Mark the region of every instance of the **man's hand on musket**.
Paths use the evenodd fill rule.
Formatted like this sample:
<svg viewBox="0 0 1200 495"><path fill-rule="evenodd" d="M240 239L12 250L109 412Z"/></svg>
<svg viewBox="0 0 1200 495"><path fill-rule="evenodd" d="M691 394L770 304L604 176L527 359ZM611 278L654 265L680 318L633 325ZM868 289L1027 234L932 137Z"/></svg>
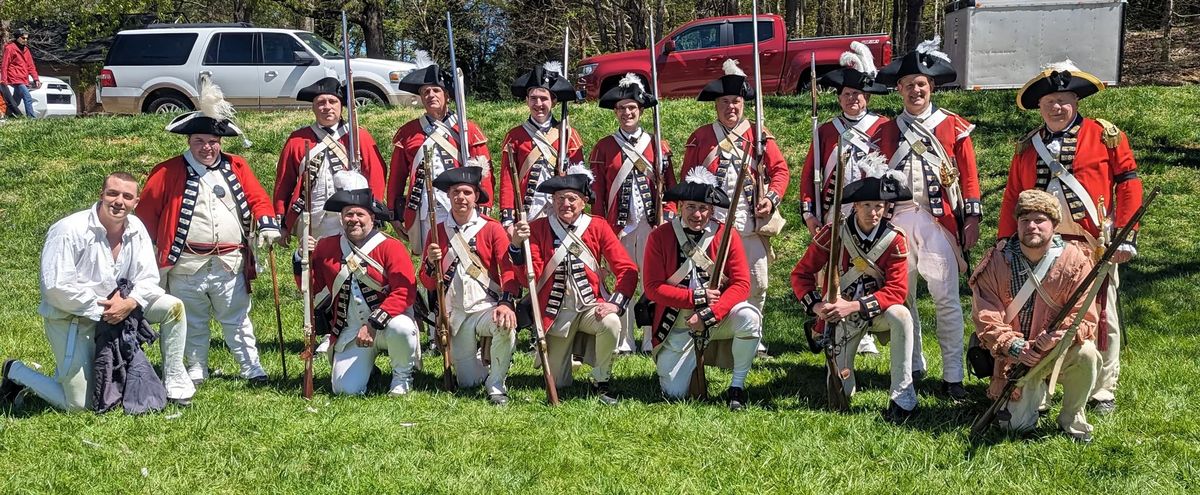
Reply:
<svg viewBox="0 0 1200 495"><path fill-rule="evenodd" d="M430 244L427 254L428 261L432 263L438 263L442 260L443 254L441 249L439 245L435 244Z"/></svg>
<svg viewBox="0 0 1200 495"><path fill-rule="evenodd" d="M310 254L314 251L317 243L317 239L310 235L304 241L304 246Z"/></svg>
<svg viewBox="0 0 1200 495"><path fill-rule="evenodd" d="M1036 338L1032 343L1034 348L1042 352L1047 352L1051 350L1056 346L1058 339L1054 333L1048 332L1044 332Z"/></svg>
<svg viewBox="0 0 1200 495"><path fill-rule="evenodd" d="M765 219L771 216L774 206L772 202L768 198L762 197L758 201L755 211L755 216L761 219Z"/></svg>
<svg viewBox="0 0 1200 495"><path fill-rule="evenodd" d="M372 347L374 344L376 331L368 325L363 325L358 331L355 342L358 347Z"/></svg>
<svg viewBox="0 0 1200 495"><path fill-rule="evenodd" d="M515 329L517 325L517 320L515 312L510 304L498 304L492 313L493 321L500 330L510 331Z"/></svg>
<svg viewBox="0 0 1200 495"><path fill-rule="evenodd" d="M598 302L595 317L597 321L601 320L605 317L611 314L616 314L619 312L619 308L614 304L607 302Z"/></svg>
<svg viewBox="0 0 1200 495"><path fill-rule="evenodd" d="M1115 251L1110 259L1115 264L1120 264L1125 263L1134 258L1135 252L1132 248L1125 245L1122 245Z"/></svg>
<svg viewBox="0 0 1200 495"><path fill-rule="evenodd" d="M804 219L807 228L810 234L810 236L815 237L818 230L820 226L816 217L811 215L806 215Z"/></svg>
<svg viewBox="0 0 1200 495"><path fill-rule="evenodd" d="M97 302L97 304L105 308L101 316L102 321L111 324L118 324L127 318L132 311L138 307L138 303L133 298L123 298L118 291L111 298Z"/></svg>
<svg viewBox="0 0 1200 495"><path fill-rule="evenodd" d="M846 300L839 298L833 303L818 302L814 308L815 313L822 319L830 323L837 323L843 320L852 314L861 311L861 303L857 300Z"/></svg>
<svg viewBox="0 0 1200 495"><path fill-rule="evenodd" d="M520 245L530 238L531 234L531 230L527 221L518 221L513 226L511 237L511 243L514 245Z"/></svg>
<svg viewBox="0 0 1200 495"><path fill-rule="evenodd" d="M697 314L693 314L687 321L687 324L693 334L701 334L705 330L705 326Z"/></svg>
<svg viewBox="0 0 1200 495"><path fill-rule="evenodd" d="M967 250L973 249L979 239L979 226L981 218L980 216L969 216L965 219L963 228L964 244Z"/></svg>
<svg viewBox="0 0 1200 495"><path fill-rule="evenodd" d="M1035 366L1043 359L1043 354L1039 351L1035 349L1036 345L1026 345L1017 357L1018 362L1026 366L1031 367Z"/></svg>
<svg viewBox="0 0 1200 495"><path fill-rule="evenodd" d="M721 292L717 290L711 289L705 289L707 303L710 307L717 304L721 296Z"/></svg>

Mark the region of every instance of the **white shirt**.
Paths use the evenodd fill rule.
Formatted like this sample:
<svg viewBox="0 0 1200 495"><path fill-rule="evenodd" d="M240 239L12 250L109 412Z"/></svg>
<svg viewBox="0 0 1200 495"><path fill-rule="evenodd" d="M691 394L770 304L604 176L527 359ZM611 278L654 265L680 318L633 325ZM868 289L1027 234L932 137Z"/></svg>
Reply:
<svg viewBox="0 0 1200 495"><path fill-rule="evenodd" d="M132 214L128 215L120 249L115 260L112 255L112 248L107 239L107 231L99 220L97 206L72 214L58 221L50 227L41 257L40 289L42 297L39 312L44 318L63 319L77 316L99 321L105 308L99 305L117 286L117 280L124 277L135 284L129 296L144 308L164 293L159 284L159 272L151 239L142 222Z"/></svg>
<svg viewBox="0 0 1200 495"><path fill-rule="evenodd" d="M921 163L914 151L905 159L910 161L905 168L908 184L913 194L913 200L897 203L899 209L918 208L929 210L929 200L926 181L923 168L919 164ZM909 126L917 125L924 126L924 120L932 115L934 106L930 105L918 115L911 114L907 110L903 111L901 116ZM933 129L926 128L932 133Z"/></svg>
<svg viewBox="0 0 1200 495"><path fill-rule="evenodd" d="M451 283L447 290L446 298L450 301L452 319L455 313L474 313L493 306L495 302L489 297L485 287L476 279L467 274L467 267L471 266L471 261L460 256L458 261L459 266ZM458 227L458 232L465 232L473 229L484 220L473 211L468 221L460 225L451 215L444 224L447 230L447 234L452 238L457 234L454 228ZM449 250L454 248L448 245L442 248ZM463 243L469 245L469 239ZM486 266L481 268L487 270Z"/></svg>
<svg viewBox="0 0 1200 495"><path fill-rule="evenodd" d="M633 180L633 170L625 180L634 182L631 186L632 196L629 207L629 216L626 224L622 230L622 235L628 235L633 233L641 223L645 222L646 208L642 198L636 181ZM639 127L631 134L619 129L618 133L621 138L633 143L637 143L641 138L644 131ZM625 198L618 198L622 202ZM619 188L623 185L614 185ZM622 162L625 159L623 155Z"/></svg>

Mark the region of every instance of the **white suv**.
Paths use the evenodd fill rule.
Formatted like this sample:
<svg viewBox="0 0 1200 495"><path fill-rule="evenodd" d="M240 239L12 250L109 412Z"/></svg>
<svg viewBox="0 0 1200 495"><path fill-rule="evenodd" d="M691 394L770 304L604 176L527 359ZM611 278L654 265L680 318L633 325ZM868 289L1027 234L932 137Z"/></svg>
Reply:
<svg viewBox="0 0 1200 495"><path fill-rule="evenodd" d="M221 87L228 101L240 108L274 108L303 106L294 99L298 90L326 76L343 77L344 65L340 48L309 31L259 28L243 24L152 24L144 29L121 31L115 36L99 78L98 99L108 113L129 114L194 110L201 76L208 76ZM412 63L355 57L350 63L354 78L356 104L412 105L417 102L415 95L397 89L397 82L414 67Z"/></svg>

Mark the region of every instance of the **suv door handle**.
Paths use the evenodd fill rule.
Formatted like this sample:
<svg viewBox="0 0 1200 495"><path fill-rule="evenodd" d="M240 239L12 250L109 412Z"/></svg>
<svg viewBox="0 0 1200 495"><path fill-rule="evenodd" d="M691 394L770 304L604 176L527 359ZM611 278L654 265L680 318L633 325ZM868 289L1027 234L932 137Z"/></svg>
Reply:
<svg viewBox="0 0 1200 495"><path fill-rule="evenodd" d="M265 76L269 78L273 78L277 76L278 74L277 72L273 70L269 70L264 73Z"/></svg>
<svg viewBox="0 0 1200 495"><path fill-rule="evenodd" d="M772 56L778 53L778 50L767 50L762 52L762 56L767 57Z"/></svg>
<svg viewBox="0 0 1200 495"><path fill-rule="evenodd" d="M709 62L717 62L722 60L722 57L714 55L707 58L708 63Z"/></svg>

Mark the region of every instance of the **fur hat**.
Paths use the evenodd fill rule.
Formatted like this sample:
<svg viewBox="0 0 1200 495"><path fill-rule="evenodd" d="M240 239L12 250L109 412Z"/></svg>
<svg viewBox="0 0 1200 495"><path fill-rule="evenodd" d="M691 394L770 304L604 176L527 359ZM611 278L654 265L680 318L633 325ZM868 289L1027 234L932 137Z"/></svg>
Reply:
<svg viewBox="0 0 1200 495"><path fill-rule="evenodd" d="M1018 218L1027 213L1041 212L1047 215L1056 226L1061 222L1061 211L1060 204L1057 198L1049 193L1035 189L1030 189L1021 192L1018 197L1014 216Z"/></svg>

